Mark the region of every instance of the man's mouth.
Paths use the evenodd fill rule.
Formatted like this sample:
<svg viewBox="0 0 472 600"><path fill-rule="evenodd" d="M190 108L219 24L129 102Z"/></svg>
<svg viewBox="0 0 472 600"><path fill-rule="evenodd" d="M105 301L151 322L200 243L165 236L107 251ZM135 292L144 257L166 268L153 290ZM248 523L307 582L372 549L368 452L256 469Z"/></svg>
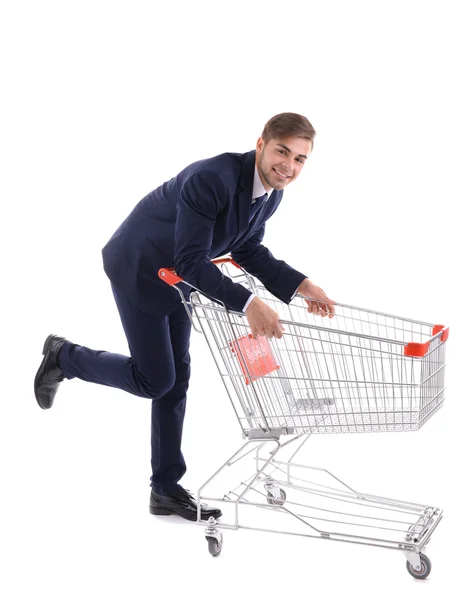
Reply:
<svg viewBox="0 0 472 600"><path fill-rule="evenodd" d="M284 174L277 170L278 169L273 168L273 169L276 173L277 174L281 177L285 179L289 179L291 177L288 175Z"/></svg>

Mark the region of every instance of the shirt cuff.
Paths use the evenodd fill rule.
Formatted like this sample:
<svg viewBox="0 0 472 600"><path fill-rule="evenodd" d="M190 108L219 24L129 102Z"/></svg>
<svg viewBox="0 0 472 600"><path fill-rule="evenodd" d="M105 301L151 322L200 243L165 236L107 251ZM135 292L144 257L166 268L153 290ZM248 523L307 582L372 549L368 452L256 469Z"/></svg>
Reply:
<svg viewBox="0 0 472 600"><path fill-rule="evenodd" d="M246 311L249 305L255 296L255 294L251 294L243 308L243 312L247 312Z"/></svg>
<svg viewBox="0 0 472 600"><path fill-rule="evenodd" d="M308 279L308 277L305 277L303 280L295 290L292 295L291 300L296 296L300 287L304 281Z"/></svg>

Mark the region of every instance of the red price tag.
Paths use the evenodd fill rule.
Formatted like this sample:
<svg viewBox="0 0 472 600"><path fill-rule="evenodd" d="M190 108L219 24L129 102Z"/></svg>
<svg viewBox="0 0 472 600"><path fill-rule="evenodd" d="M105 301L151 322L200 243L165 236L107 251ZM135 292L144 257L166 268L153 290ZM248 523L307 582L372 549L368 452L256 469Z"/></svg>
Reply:
<svg viewBox="0 0 472 600"><path fill-rule="evenodd" d="M236 353L239 363L247 384L280 368L273 356L270 347L267 337L260 336L255 340L251 334L230 342L230 346L233 353Z"/></svg>

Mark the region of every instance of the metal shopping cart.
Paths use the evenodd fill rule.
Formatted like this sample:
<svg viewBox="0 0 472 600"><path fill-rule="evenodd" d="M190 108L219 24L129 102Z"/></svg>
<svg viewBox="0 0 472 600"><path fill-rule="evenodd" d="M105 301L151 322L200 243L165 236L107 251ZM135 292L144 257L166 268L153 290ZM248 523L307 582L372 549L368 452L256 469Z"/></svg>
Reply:
<svg viewBox="0 0 472 600"><path fill-rule="evenodd" d="M357 492L325 469L298 464L294 458L312 434L417 431L444 403L445 344L449 328L341 304L336 304L336 315L329 320L309 314L303 297L297 295L288 306L276 298L229 258L214 261L235 281L246 286L277 311L285 330L282 339L253 338L245 315L227 310L223 305L194 290L187 301L177 286L195 328L204 334L240 425L245 442L197 492L198 522L206 524L205 535L210 553L215 557L221 553L223 540L221 529L254 529L383 547L399 550L406 555L409 574L423 580L430 574L431 562L423 552L442 517L442 510L433 506L416 504ZM202 497L202 491L229 466L233 466L249 455L252 459L250 476L221 497ZM213 519L201 521L200 504L203 499L224 502L234 507L234 523L222 523ZM172 286L181 281L171 270L161 269L158 276ZM258 512L256 526L242 525L241 514L254 519L254 510ZM278 459L288 448L293 453L285 460ZM274 511L277 515L278 528L273 527ZM280 442L284 436L290 436L287 442Z"/></svg>

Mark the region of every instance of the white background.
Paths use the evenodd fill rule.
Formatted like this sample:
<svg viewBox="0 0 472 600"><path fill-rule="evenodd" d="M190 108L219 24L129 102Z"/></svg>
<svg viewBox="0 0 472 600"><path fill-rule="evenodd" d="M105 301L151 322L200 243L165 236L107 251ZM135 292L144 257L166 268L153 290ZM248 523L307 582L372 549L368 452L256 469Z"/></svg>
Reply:
<svg viewBox="0 0 472 600"><path fill-rule="evenodd" d="M466 1L300 2L95 2L4 2L0 13L1 91L1 190L2 330L0 591L2 598L138 598L199 596L232 598L344 596L442 598L470 594L470 509L469 478L471 397L469 384L471 139L470 20ZM192 161L227 151L244 152L253 148L266 120L282 111L300 112L309 118L317 131L314 150L299 180L286 190L283 204L268 226L265 242L274 254L306 273L335 300L449 326L446 406L419 433L316 436L303 457L308 464L326 467L360 491L440 506L446 514L427 550L434 568L427 582L416 582L407 573L402 554L381 549L243 531L226 533L222 556L211 559L200 527L176 518L159 518L148 515L150 460L150 401L76 380L62 384L52 411L40 411L33 396L33 381L45 337L52 332L93 348L127 353L126 343L102 265L100 250L139 199ZM193 335L193 371L183 445L189 471L182 483L194 491L241 442L238 426L204 341Z"/></svg>

